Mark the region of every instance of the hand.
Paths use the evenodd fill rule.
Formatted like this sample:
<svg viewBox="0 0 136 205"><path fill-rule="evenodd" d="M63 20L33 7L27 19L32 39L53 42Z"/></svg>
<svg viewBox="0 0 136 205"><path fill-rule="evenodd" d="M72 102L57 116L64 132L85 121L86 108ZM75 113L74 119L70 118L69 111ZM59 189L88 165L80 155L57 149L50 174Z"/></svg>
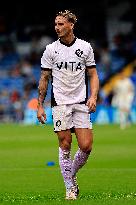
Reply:
<svg viewBox="0 0 136 205"><path fill-rule="evenodd" d="M96 110L96 99L94 97L90 97L87 102L86 104L88 107L90 112L95 112Z"/></svg>
<svg viewBox="0 0 136 205"><path fill-rule="evenodd" d="M45 124L46 119L46 115L44 111L44 108L41 106L39 106L37 112L37 117L40 123L41 122L43 124Z"/></svg>

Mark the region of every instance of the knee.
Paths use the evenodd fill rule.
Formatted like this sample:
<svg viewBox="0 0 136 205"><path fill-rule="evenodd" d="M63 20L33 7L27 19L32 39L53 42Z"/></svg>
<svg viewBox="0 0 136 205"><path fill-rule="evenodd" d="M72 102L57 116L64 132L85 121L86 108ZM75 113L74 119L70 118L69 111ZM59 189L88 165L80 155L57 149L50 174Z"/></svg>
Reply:
<svg viewBox="0 0 136 205"><path fill-rule="evenodd" d="M80 146L80 148L84 153L89 154L90 154L90 153L92 150L92 145L90 144L82 144L84 145Z"/></svg>
<svg viewBox="0 0 136 205"><path fill-rule="evenodd" d="M59 142L59 146L64 150L70 150L71 146L71 141L69 140L63 139L65 140L60 140Z"/></svg>

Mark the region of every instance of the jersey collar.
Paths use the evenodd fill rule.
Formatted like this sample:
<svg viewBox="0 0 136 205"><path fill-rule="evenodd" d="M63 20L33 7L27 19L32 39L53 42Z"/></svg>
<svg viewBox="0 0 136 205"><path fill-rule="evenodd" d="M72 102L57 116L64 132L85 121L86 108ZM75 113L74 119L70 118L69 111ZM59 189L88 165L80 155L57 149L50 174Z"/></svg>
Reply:
<svg viewBox="0 0 136 205"><path fill-rule="evenodd" d="M76 36L73 41L69 44L67 44L61 41L61 39L59 39L60 43L68 47L72 46L75 42L77 38Z"/></svg>

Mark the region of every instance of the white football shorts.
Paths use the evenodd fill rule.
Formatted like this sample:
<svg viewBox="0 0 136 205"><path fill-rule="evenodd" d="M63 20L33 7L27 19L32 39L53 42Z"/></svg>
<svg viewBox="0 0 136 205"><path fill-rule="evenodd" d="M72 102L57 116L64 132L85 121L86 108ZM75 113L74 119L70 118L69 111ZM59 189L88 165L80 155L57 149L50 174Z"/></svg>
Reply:
<svg viewBox="0 0 136 205"><path fill-rule="evenodd" d="M87 128L92 129L92 124L90 119L90 115L88 107L84 104L71 104L69 105L62 105L54 106L52 109L53 118L54 126L54 131L60 131L69 129L74 128Z"/></svg>

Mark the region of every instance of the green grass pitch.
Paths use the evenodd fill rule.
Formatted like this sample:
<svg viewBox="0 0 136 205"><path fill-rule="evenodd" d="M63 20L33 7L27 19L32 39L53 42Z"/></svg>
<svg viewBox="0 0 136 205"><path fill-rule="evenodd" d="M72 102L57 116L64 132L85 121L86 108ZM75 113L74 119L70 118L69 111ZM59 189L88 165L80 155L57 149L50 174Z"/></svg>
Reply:
<svg viewBox="0 0 136 205"><path fill-rule="evenodd" d="M120 130L118 125L94 125L94 139L93 150L87 164L78 172L78 181L80 188L80 195L78 200L74 201L65 201L65 190L63 180L60 171L58 160L58 142L56 134L54 133L52 125L36 125L28 126L12 124L13 125L8 125L1 124L0 127L0 204L14 204L18 205L22 204L31 205L35 204L40 205L46 204L47 205L63 205L67 204L86 205L132 205L136 204L136 125L134 125L125 130ZM73 156L77 148L76 139L73 134L72 155ZM55 166L47 166L47 161L55 161Z"/></svg>

